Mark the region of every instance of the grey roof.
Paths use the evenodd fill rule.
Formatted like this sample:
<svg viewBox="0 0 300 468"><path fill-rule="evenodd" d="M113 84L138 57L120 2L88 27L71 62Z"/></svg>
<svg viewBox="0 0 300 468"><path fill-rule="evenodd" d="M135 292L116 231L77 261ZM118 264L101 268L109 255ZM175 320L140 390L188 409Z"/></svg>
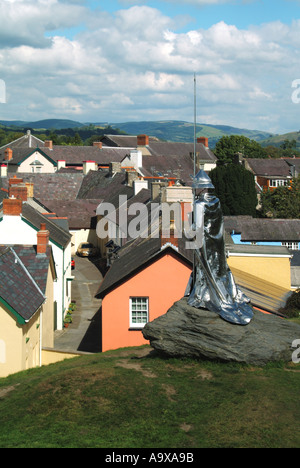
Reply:
<svg viewBox="0 0 300 468"><path fill-rule="evenodd" d="M23 161L36 152L43 156L51 162L56 166L57 164L55 160L45 152L45 148L39 148L35 147L37 148L15 148L13 149L12 158L8 163L8 169L12 166L17 166ZM4 161L5 156L4 152L0 152L0 162L6 162L8 161ZM42 165L41 161L39 164Z"/></svg>
<svg viewBox="0 0 300 468"><path fill-rule="evenodd" d="M71 239L71 234L60 227L53 221L40 213L36 210L30 205L28 203L24 202L22 206L22 218L28 222L35 227L38 232L42 223L46 223L46 229L49 230L50 235L50 239L59 245L64 248L68 245Z"/></svg>
<svg viewBox="0 0 300 468"><path fill-rule="evenodd" d="M194 166L193 156L194 152L194 143L169 142L165 142L153 137L149 137L149 145L147 145L147 151L149 154L143 154L142 172L145 177L161 177L176 178L181 180L186 184L191 185L191 175L193 174ZM118 146L120 145L125 146L127 141L128 146L137 148L137 136L106 135L101 139L105 144ZM197 143L196 146L197 161L214 163L218 160L212 151L201 143Z"/></svg>
<svg viewBox="0 0 300 468"><path fill-rule="evenodd" d="M23 263L43 293L44 294L46 293L47 279L48 279L49 263L51 258L53 259L52 249L49 245L45 255L37 255L36 246L18 245L11 246Z"/></svg>
<svg viewBox="0 0 300 468"><path fill-rule="evenodd" d="M67 165L75 165L81 166L86 160L95 161L99 165L107 166L112 162L121 162L126 156L130 154L130 148L124 148L104 147L100 148L93 146L58 146L54 145L52 150L48 148L43 148L43 151L51 158L55 161L61 160L65 160Z"/></svg>
<svg viewBox="0 0 300 468"><path fill-rule="evenodd" d="M173 157L180 156L187 156L191 157L194 153L194 144L192 143L172 142L154 141L150 143L148 148L152 155L155 156ZM215 162L218 160L214 154L210 149L205 147L202 143L196 143L196 155L198 152L200 160L205 161L210 161Z"/></svg>
<svg viewBox="0 0 300 468"><path fill-rule="evenodd" d="M95 229L96 225L96 210L101 200L78 199L74 200L45 200L41 199L40 201L43 203L46 208L57 215L57 217L68 217L68 225L70 229L88 229L92 228Z"/></svg>
<svg viewBox="0 0 300 468"><path fill-rule="evenodd" d="M255 255L265 256L263 255L270 256L280 256L291 257L292 255L290 251L287 247L282 246L266 245L249 245L235 244L226 245L226 251L230 254L230 253L235 254L243 254L257 256Z"/></svg>
<svg viewBox="0 0 300 468"><path fill-rule="evenodd" d="M150 155L148 156L143 156L143 165L141 169L144 176L149 178L153 177L154 179L158 177L163 178L173 178L177 179L181 181L187 185L192 185L192 181L191 177L193 173L194 168L194 164L192 158L188 155L166 156Z"/></svg>
<svg viewBox="0 0 300 468"><path fill-rule="evenodd" d="M69 231L68 231L63 228L57 223L49 217L43 214L32 206L29 202L22 202L22 212L21 217L39 231L42 223L46 224L46 228L49 232L50 236L50 240L54 241L57 244L64 248L68 245L72 237ZM3 205L1 202L0 209L0 217L3 217Z"/></svg>
<svg viewBox="0 0 300 468"><path fill-rule="evenodd" d="M44 146L44 141L41 140L33 135L32 135L30 131L28 131L25 135L5 145L0 148L0 161L2 158L2 156L7 148L11 148L13 151L18 149L21 148L36 148L38 147L43 148Z"/></svg>
<svg viewBox="0 0 300 468"><path fill-rule="evenodd" d="M290 168L290 172L292 177L298 177L300 174L300 158L286 158L284 159L289 166Z"/></svg>
<svg viewBox="0 0 300 468"><path fill-rule="evenodd" d="M259 176L274 177L281 177L285 178L287 177L291 177L290 167L284 159L263 159L249 158L245 160L255 175Z"/></svg>
<svg viewBox="0 0 300 468"><path fill-rule="evenodd" d="M41 306L45 302L45 297L30 272L25 266L22 261L12 247L0 247L0 296L24 321L28 321Z"/></svg>
<svg viewBox="0 0 300 468"><path fill-rule="evenodd" d="M72 200L77 198L84 176L82 173L62 173L58 172L53 174L38 174L18 173L17 177L23 180L24 183L34 183L34 197L37 199L41 199ZM9 180L10 176L0 179L3 188L8 189Z"/></svg>
<svg viewBox="0 0 300 468"><path fill-rule="evenodd" d="M287 242L289 241L300 242L300 219L269 219L253 218L249 216L224 216L224 223L225 229L229 232L241 233L241 240L245 242Z"/></svg>
<svg viewBox="0 0 300 468"><path fill-rule="evenodd" d="M100 141L105 145L113 147L124 147L135 149L137 146L137 136L129 135L119 135L107 134L101 137L100 136ZM158 139L155 137L151 137L150 135L149 140L149 142L157 141Z"/></svg>
<svg viewBox="0 0 300 468"><path fill-rule="evenodd" d="M133 240L127 243L118 252L119 259L115 260L105 276L96 294L96 296L100 298L104 297L107 293L129 277L159 257L159 256L171 251L191 265L191 261L183 247L183 242L181 242L178 251L170 246L165 248L161 249L161 239L148 237L147 239L139 238ZM178 241L183 241L183 239L178 239Z"/></svg>
<svg viewBox="0 0 300 468"><path fill-rule="evenodd" d="M86 176L83 181L80 189L77 198L86 199L100 199L107 202L114 203L113 199L118 197L121 194L126 195L129 197L133 196L134 191L132 187L127 186L127 176L124 172L116 174L112 177L108 171L90 171ZM118 207L118 204L114 205Z"/></svg>

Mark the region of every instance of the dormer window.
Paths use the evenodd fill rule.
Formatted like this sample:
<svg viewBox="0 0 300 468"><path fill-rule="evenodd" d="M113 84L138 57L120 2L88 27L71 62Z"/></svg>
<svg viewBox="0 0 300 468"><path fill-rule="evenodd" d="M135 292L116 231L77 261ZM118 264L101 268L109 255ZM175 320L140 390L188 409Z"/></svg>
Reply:
<svg viewBox="0 0 300 468"><path fill-rule="evenodd" d="M42 163L36 159L35 160L35 161L30 164L31 168L31 172L34 173L41 173L42 171L43 163Z"/></svg>

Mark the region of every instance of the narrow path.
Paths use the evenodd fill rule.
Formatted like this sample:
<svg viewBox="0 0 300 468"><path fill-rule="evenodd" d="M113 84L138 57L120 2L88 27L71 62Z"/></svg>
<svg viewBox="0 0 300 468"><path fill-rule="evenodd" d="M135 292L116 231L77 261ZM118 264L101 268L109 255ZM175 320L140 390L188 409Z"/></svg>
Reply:
<svg viewBox="0 0 300 468"><path fill-rule="evenodd" d="M82 352L89 352L93 353L101 351L101 300L95 299L95 295L102 280L102 275L96 266L86 258L75 257L76 266L73 272L75 279L72 283L72 301L76 302L76 310L72 313L73 321L65 330L55 332L55 341L54 346L56 349L73 352L79 351Z"/></svg>

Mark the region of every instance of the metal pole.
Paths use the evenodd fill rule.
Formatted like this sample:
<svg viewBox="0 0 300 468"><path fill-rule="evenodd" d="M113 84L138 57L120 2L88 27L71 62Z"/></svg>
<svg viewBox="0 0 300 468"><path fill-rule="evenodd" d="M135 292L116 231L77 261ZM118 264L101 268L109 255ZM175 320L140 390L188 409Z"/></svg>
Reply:
<svg viewBox="0 0 300 468"><path fill-rule="evenodd" d="M194 72L194 179L196 175L196 76ZM193 192L193 220L195 230L196 228L196 206L195 202L196 196L195 197L196 190L194 187ZM196 278L195 265L196 261L195 256L195 250L193 253L193 283L192 287L194 286Z"/></svg>

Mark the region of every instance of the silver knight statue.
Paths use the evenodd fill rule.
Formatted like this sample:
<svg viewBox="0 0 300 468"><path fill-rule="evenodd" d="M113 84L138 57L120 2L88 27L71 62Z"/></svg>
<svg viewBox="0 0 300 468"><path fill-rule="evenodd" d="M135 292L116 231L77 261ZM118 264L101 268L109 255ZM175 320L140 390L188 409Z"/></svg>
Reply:
<svg viewBox="0 0 300 468"><path fill-rule="evenodd" d="M188 304L196 308L205 308L218 314L225 320L234 324L247 325L253 317L253 310L249 299L237 286L226 260L224 236L224 225L223 216L219 199L214 195L214 187L208 175L201 169L198 174L194 177L193 187L195 191L194 216L194 230L202 230L201 236L202 240L201 245L194 250L194 268L185 295L188 296Z"/></svg>

